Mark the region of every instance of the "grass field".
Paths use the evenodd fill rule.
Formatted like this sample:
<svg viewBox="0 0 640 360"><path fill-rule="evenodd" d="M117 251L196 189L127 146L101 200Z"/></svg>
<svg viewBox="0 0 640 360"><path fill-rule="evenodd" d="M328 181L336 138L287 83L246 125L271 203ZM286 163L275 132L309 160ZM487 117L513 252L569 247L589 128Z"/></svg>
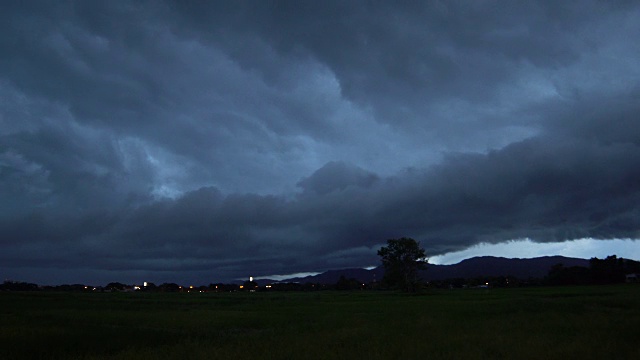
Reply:
<svg viewBox="0 0 640 360"><path fill-rule="evenodd" d="M611 286L470 290L434 290L415 295L385 292L227 293L223 294L207 293L88 293L8 292L0 293L0 359L355 359L640 359L640 286L634 285Z"/></svg>

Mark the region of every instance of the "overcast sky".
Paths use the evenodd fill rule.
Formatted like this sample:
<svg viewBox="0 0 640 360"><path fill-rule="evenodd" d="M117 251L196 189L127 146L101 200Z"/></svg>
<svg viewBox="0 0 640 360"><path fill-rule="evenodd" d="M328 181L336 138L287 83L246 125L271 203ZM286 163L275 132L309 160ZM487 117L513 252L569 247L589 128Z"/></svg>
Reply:
<svg viewBox="0 0 640 360"><path fill-rule="evenodd" d="M6 279L41 283L174 282L205 284L242 277L378 265L377 250L387 239L406 236L419 240L429 256L440 261L483 254L479 248L506 249L511 257L531 257L534 245L559 252L577 244L584 257L609 255L640 259L640 233L640 41L640 4L632 1L555 1L521 2L470 1L373 2L313 1L0 1L0 275Z"/></svg>

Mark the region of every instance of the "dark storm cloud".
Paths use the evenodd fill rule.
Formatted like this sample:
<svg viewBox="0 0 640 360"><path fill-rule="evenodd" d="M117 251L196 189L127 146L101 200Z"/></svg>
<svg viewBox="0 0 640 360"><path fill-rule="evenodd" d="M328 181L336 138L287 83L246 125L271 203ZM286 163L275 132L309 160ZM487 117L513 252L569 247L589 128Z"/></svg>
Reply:
<svg viewBox="0 0 640 360"><path fill-rule="evenodd" d="M394 126L406 126L408 122L425 120L423 115L434 101L455 97L467 102L491 102L503 83L512 82L524 62L540 68L555 68L577 61L590 41L589 26L603 13L623 11L605 3L584 3L579 6L549 2L514 4L510 2L489 2L478 4L451 2L412 2L401 4L338 2L266 2L228 9L213 5L204 8L177 1L173 8L184 17L179 25L196 32L203 39L230 49L230 53L240 64L258 71L270 82L281 78L283 69L261 59L265 54L255 52L255 41L264 41L277 51L293 58L314 57L329 67L339 79L342 93L348 98L375 108L382 115L377 118ZM447 124L427 120L436 129Z"/></svg>
<svg viewBox="0 0 640 360"><path fill-rule="evenodd" d="M298 184L304 191L305 193L310 192L322 195L338 190L342 190L350 186L369 187L378 180L377 176L360 168L356 167L340 162L329 162L309 177L301 180Z"/></svg>
<svg viewBox="0 0 640 360"><path fill-rule="evenodd" d="M0 13L0 263L5 276L51 282L72 281L211 281L249 275L277 274L376 264L376 249L389 237L410 236L420 239L430 256L463 249L480 242L499 242L526 237L541 242L583 238L639 237L640 221L640 107L640 45L630 40L640 36L640 9L634 3L480 2L371 3L367 2L93 2L3 2Z"/></svg>

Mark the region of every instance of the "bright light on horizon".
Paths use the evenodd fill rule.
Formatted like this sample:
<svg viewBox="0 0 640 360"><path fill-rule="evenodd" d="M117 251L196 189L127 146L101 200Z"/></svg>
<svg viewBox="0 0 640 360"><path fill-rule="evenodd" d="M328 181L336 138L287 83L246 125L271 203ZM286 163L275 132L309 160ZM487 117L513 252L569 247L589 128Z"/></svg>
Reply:
<svg viewBox="0 0 640 360"><path fill-rule="evenodd" d="M588 238L559 242L535 242L527 238L493 244L485 243L478 244L464 250L431 257L428 263L440 265L455 264L466 259L479 256L491 256L511 258L529 258L558 255L586 259L594 257L603 258L610 255L615 255L619 257L636 260L640 260L640 242L636 239L622 239L600 240Z"/></svg>

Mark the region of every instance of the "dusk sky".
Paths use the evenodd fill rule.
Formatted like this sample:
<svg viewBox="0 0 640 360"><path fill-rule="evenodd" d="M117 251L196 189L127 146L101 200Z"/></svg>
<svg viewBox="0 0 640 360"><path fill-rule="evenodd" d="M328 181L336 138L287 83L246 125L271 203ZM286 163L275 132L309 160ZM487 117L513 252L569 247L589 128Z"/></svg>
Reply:
<svg viewBox="0 0 640 360"><path fill-rule="evenodd" d="M379 265L377 251L389 238L412 237L421 242L432 262L447 263L478 255L525 257L556 254L588 258L611 255L640 260L640 164L640 3L632 1L412 1L406 2L310 1L0 1L0 277L43 284L171 282L205 284L232 279Z"/></svg>

